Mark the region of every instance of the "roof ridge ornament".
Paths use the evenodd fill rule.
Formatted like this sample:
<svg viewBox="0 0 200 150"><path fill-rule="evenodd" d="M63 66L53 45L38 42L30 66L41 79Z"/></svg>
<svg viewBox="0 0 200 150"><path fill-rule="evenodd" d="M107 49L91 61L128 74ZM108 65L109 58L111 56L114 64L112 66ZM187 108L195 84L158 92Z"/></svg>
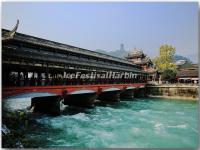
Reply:
<svg viewBox="0 0 200 150"><path fill-rule="evenodd" d="M14 28L13 27L13 31L12 29L11 31L7 33L2 36L2 41L6 41L12 39L13 39L14 36L17 30L19 23L19 19L17 19L17 22Z"/></svg>

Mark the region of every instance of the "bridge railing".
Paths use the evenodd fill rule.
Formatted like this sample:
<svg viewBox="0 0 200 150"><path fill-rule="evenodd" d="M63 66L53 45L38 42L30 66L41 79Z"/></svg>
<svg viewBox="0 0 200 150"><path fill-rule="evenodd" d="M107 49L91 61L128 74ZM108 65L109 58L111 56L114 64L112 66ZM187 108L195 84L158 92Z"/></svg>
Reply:
<svg viewBox="0 0 200 150"><path fill-rule="evenodd" d="M92 79L94 80L86 79L87 80L81 79L74 79L60 78L62 77L56 78L42 78L38 77L24 78L23 76L17 77L19 76L11 76L7 78L6 81L3 82L3 86L46 86L53 85L51 86L58 85L81 85L98 84L120 84L137 83L146 83L146 81L144 78L138 79L120 79L116 80L112 79Z"/></svg>

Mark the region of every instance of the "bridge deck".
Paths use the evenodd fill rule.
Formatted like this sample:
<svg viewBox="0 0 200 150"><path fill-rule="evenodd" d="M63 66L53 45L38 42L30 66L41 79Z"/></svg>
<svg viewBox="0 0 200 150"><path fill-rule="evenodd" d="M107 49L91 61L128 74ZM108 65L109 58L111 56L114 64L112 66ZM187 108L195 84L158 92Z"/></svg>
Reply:
<svg viewBox="0 0 200 150"><path fill-rule="evenodd" d="M44 92L53 93L59 95L66 95L64 94L70 93L74 91L81 90L93 90L97 92L99 92L102 90L110 88L116 88L123 89L129 87L138 87L143 86L147 83L135 83L131 84L105 84L87 85L76 85L58 86L38 86L20 87L6 87L2 89L2 97L4 98L17 95L20 94L28 93L33 92ZM66 91L67 93L65 93Z"/></svg>

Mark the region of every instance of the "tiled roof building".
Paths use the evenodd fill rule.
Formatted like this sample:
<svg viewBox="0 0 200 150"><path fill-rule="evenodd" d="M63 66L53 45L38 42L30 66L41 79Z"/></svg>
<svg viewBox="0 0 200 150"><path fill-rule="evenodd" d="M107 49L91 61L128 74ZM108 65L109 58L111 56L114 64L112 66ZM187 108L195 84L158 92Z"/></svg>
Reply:
<svg viewBox="0 0 200 150"><path fill-rule="evenodd" d="M146 57L148 56L142 52L144 51L135 49L131 51L130 51L126 57L125 55L125 57L128 61L134 63L132 64L140 65L138 66L142 67L143 70L149 73L149 80L155 80L157 71L154 69L152 59L151 61L150 57Z"/></svg>
<svg viewBox="0 0 200 150"><path fill-rule="evenodd" d="M197 64L193 64L188 62L183 63L185 64L177 65L177 67L178 71L176 76L178 81L182 83L197 83L199 82L198 71L198 66Z"/></svg>

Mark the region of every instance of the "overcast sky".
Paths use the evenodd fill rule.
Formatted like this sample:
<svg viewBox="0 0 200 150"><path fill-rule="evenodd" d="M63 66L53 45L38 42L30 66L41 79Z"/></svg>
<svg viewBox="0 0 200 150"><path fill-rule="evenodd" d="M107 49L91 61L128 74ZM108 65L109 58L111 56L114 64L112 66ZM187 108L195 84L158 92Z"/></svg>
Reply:
<svg viewBox="0 0 200 150"><path fill-rule="evenodd" d="M4 2L2 5L2 27L6 29L12 29L18 18L20 21L18 31L27 34L67 44L92 50L101 49L108 51L118 50L122 42L125 46L126 51L134 48L134 47L143 49L143 51L151 57L155 57L159 52L159 47L163 44L169 44L176 47L176 53L180 55L186 56L196 62L198 57L198 4L190 2L184 3L144 3L128 2L124 3L120 2L110 3L97 3L61 2L63 3L43 2L32 3L30 2Z"/></svg>

